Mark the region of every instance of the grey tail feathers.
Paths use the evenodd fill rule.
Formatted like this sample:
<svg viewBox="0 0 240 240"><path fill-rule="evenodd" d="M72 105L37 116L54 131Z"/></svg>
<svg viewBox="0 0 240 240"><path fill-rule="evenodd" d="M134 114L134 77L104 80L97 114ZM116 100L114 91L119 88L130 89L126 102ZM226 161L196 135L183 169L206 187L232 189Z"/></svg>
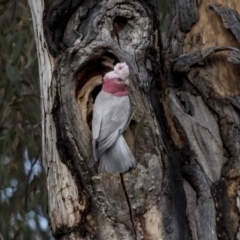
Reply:
<svg viewBox="0 0 240 240"><path fill-rule="evenodd" d="M92 142L93 148L93 155L88 164L89 167L91 167L96 163L106 150L112 147L117 140L119 136L121 133L118 131L115 132L105 139L101 140L97 145L97 140L93 138Z"/></svg>
<svg viewBox="0 0 240 240"><path fill-rule="evenodd" d="M130 169L135 167L136 165L136 161L122 135L120 135L113 145L109 148L101 155L100 160L98 171L100 173L101 172L116 173L122 173L126 172Z"/></svg>

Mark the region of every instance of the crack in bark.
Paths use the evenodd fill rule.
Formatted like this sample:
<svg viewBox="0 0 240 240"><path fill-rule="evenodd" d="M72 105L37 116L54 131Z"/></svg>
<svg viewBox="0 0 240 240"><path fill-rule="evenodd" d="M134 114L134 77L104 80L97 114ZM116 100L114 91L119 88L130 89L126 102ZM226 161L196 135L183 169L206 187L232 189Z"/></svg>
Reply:
<svg viewBox="0 0 240 240"><path fill-rule="evenodd" d="M122 49L120 43L120 39L119 34L117 30L117 28L118 27L114 26L114 30L116 35L117 40L117 44L118 44L120 49Z"/></svg>
<svg viewBox="0 0 240 240"><path fill-rule="evenodd" d="M226 227L227 223L225 222L224 213L224 209L223 202L221 202L221 199L223 194L222 189L224 189L225 191L226 186L224 188L224 180L220 180L220 181L213 183L213 184L210 189L211 189L211 191L215 205L216 213L216 231L217 229L219 239L229 240L229 234ZM226 195L226 192L225 193Z"/></svg>
<svg viewBox="0 0 240 240"><path fill-rule="evenodd" d="M127 192L124 182L123 178L123 174L120 174L121 182L122 186L127 202L129 209L130 220L131 220L133 230L134 234L135 240L137 240L137 236L136 231L134 225L133 216L132 212L131 205Z"/></svg>

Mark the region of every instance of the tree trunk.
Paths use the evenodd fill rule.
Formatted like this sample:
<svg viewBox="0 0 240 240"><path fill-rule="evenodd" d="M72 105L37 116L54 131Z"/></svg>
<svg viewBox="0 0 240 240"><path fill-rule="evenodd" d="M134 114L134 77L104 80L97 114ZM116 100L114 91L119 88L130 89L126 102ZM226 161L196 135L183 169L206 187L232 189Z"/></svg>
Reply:
<svg viewBox="0 0 240 240"><path fill-rule="evenodd" d="M240 10L239 0L232 0L227 9L225 1L217 0L223 6L212 5L209 0L193 1L176 0L172 10L173 16L166 50L162 49L157 11L155 1L106 0L98 1L39 1L29 0L33 18L38 51L42 104L43 158L46 173L49 196L49 215L52 232L56 239L202 239L240 239L238 226L240 205L239 172L239 146L240 142L239 125L240 84L237 78L239 71L240 16L233 9ZM136 168L124 174L98 174L96 165L92 170L86 166L92 155L91 142L91 128L92 112L94 101L101 88L102 78L118 62L126 62L130 70L130 97L132 108L132 115L124 136L138 163Z"/></svg>

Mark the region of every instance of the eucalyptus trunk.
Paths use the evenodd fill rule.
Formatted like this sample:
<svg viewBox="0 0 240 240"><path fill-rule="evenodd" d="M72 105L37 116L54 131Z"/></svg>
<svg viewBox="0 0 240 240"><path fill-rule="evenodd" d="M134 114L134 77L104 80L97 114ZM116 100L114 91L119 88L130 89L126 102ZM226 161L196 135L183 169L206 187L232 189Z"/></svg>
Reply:
<svg viewBox="0 0 240 240"><path fill-rule="evenodd" d="M240 239L239 222L240 198L239 173L240 118L239 113L240 96L239 66L240 58L240 15L240 3L236 0L227 3L222 0L192 0L188 1L176 0L172 7L172 18L167 41L162 49L157 6L154 0L148 1L139 0L63 1L40 1L29 0L32 13L38 52L42 105L42 127L43 161L47 176L49 219L53 235L57 239L180 239ZM92 155L91 138L92 112L95 98L101 89L102 78L117 62L126 62L130 70L130 97L132 108L132 114L124 136L138 163L135 169L123 174L97 173L97 166L89 168L88 163Z"/></svg>

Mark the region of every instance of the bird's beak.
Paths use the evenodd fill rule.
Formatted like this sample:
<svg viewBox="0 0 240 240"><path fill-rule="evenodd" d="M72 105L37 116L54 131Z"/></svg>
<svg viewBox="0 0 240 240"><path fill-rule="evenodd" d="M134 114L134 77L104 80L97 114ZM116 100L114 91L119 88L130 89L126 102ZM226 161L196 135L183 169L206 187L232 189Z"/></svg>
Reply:
<svg viewBox="0 0 240 240"><path fill-rule="evenodd" d="M124 81L124 85L129 85L129 79L127 79Z"/></svg>

